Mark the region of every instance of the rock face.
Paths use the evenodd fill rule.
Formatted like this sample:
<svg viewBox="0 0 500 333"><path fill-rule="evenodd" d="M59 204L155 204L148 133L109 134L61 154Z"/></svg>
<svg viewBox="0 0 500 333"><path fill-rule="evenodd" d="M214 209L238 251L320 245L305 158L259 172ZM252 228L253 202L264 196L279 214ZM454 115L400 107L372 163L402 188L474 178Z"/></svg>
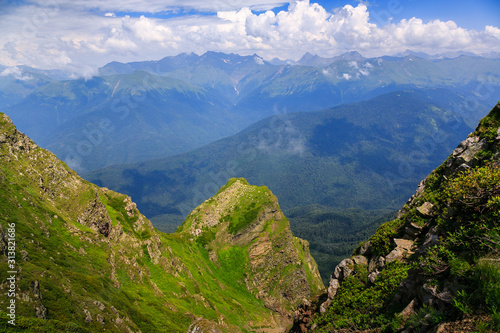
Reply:
<svg viewBox="0 0 500 333"><path fill-rule="evenodd" d="M91 201L89 205L77 220L80 224L85 225L107 237L108 237L111 231L112 227L112 222L109 216L105 206L100 200L97 192L95 199Z"/></svg>
<svg viewBox="0 0 500 333"><path fill-rule="evenodd" d="M290 311L303 299L311 296L324 288L315 262L309 253L308 242L292 236L288 221L279 208L276 197L265 187L250 186L243 178L231 180L213 197L202 204L191 213L181 227L181 234L188 233L196 240L203 241L213 263L224 265L226 251L242 251L241 259L245 264L241 267L245 272L243 280L246 289L264 301L265 306L281 315L287 325L291 323Z"/></svg>

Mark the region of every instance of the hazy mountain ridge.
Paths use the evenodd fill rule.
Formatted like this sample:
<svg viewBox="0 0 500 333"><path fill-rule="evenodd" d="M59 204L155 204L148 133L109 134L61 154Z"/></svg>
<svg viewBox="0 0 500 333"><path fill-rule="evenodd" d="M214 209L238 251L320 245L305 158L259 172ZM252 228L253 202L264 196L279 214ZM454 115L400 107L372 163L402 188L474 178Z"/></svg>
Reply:
<svg viewBox="0 0 500 333"><path fill-rule="evenodd" d="M323 288L315 263L309 253L307 243L293 236L273 194L267 188L251 186L243 180L234 180L220 190L218 195L199 207L198 211L216 210L225 220L214 221L195 212L191 215L199 223L209 223L218 230L209 237L202 234L189 232L188 221L183 233L168 235L157 231L137 209L130 197L94 185L82 179L51 153L39 147L16 129L8 117L0 113L0 222L1 280L7 281L8 271L15 271L15 318L8 318L4 308L0 313L2 330L16 332L30 330L64 332L184 332L202 327L224 332L270 332L283 331L291 325L291 313L302 297L309 297ZM14 227L16 240L15 266L7 266L8 239ZM255 193L267 199L262 203L233 195L233 189L237 184L242 194ZM223 208L221 196L235 198L238 212L252 211L250 215L236 215L234 206ZM261 262L273 265L279 282L267 277L268 271L258 267ZM6 295L10 285L5 282L0 287ZM5 297L1 302L5 305L13 302ZM228 231L236 224L238 232ZM8 320L14 320L15 326L9 324Z"/></svg>
<svg viewBox="0 0 500 333"><path fill-rule="evenodd" d="M401 58L395 57L365 58L354 51L325 61L321 58L317 65L273 65L256 55L248 56L208 52L203 55L184 54L155 61L136 62L126 64L114 62L101 68L100 75L88 80L54 81L55 73L43 72L50 80L25 88L15 88L21 81L0 88L6 113L14 119L18 127L79 171L86 171L112 164L134 162L185 152L234 133L266 117L277 114L319 110L345 103L368 99L384 93L405 89L437 87L449 89L464 96L468 103L467 107L457 105L455 111L461 113L472 128L483 115L484 106L495 102L494 96L500 92L500 60L466 56L443 60L424 59L411 55ZM99 124L103 118L108 125L107 131L100 128ZM14 80L15 76L8 75L2 79ZM131 88L122 90L123 85Z"/></svg>

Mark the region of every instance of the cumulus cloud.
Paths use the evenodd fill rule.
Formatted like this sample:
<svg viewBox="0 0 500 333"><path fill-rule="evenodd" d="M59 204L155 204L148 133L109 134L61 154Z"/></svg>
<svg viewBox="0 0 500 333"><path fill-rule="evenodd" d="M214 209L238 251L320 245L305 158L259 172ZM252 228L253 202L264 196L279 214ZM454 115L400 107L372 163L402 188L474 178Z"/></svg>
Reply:
<svg viewBox="0 0 500 333"><path fill-rule="evenodd" d="M18 80L25 81L33 79L33 76L28 73L24 73L19 67L13 66L15 67L9 67L5 69L0 73L0 77L11 76Z"/></svg>
<svg viewBox="0 0 500 333"><path fill-rule="evenodd" d="M22 5L0 14L0 26L3 36L0 40L0 63L8 66L25 65L41 68L56 68L80 71L89 75L99 66L114 60L125 62L160 58L184 52L194 52L200 54L210 50L248 54L256 53L265 58L299 59L306 51L327 57L355 49L367 57L398 53L410 49L433 54L460 50L478 53L494 51L500 52L500 28L488 25L481 31L469 30L459 27L455 22L437 20L426 22L418 18L404 19L398 22L381 23L371 16L368 8L363 2L356 6L346 5L330 12L318 4L305 0L292 2L286 10L277 12L266 10L285 3L281 1L254 0L250 1L224 0L209 2L199 0L173 1L154 0L149 2L126 0L121 2L98 0L64 0L40 1ZM165 18L161 15L117 15L124 12L160 13L179 9L201 11L213 11L213 15L186 14Z"/></svg>

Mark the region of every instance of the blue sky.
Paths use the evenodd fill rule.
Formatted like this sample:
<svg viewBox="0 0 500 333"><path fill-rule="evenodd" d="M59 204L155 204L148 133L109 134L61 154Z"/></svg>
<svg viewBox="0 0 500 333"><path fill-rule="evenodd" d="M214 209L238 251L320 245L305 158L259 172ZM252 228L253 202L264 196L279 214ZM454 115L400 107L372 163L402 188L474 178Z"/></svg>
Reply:
<svg viewBox="0 0 500 333"><path fill-rule="evenodd" d="M408 49L432 54L463 51L481 54L500 51L500 0L469 1L411 0L325 1L304 0L289 2L278 0L84 0L0 0L0 64L7 66L26 65L41 68L57 68L83 75L94 73L99 66L111 61L132 61L158 59L184 52L203 53L210 50L244 55L257 53L265 58L297 59L307 52L327 57L354 50L366 56L377 56L402 52Z"/></svg>
<svg viewBox="0 0 500 333"><path fill-rule="evenodd" d="M372 0L364 2L375 11L383 11L390 12L394 18L394 22L415 17L428 21L439 19L444 21L453 20L460 26L464 28L480 30L484 29L485 25L489 25L500 26L500 0L479 0L475 1L469 0ZM361 1L352 1L324 0L316 2L322 5L325 9L330 10L340 7L346 4L350 4L354 6ZM394 8L397 10L390 10Z"/></svg>

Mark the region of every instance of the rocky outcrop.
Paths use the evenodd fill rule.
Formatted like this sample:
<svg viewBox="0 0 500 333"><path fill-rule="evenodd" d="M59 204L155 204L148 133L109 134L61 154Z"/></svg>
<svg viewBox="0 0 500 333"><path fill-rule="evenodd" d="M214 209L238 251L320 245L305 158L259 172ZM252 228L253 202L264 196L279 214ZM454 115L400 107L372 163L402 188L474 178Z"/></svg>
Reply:
<svg viewBox="0 0 500 333"><path fill-rule="evenodd" d="M83 213L78 217L77 221L81 224L86 226L97 232L98 232L106 237L108 237L111 232L112 226L112 222L109 216L105 206L100 200L97 192L93 201L91 201Z"/></svg>
<svg viewBox="0 0 500 333"><path fill-rule="evenodd" d="M220 326L204 318L200 318L190 325L186 333L222 333Z"/></svg>
<svg viewBox="0 0 500 333"><path fill-rule="evenodd" d="M196 239L204 241L214 263L221 263L220 249L227 249L228 245L240 249L245 249L244 260L246 259L244 283L248 291L255 294L257 298L262 299L266 307L280 314L284 326L292 323L291 311L302 299L310 297L315 293L324 288L315 262L310 255L308 243L293 236L288 221L279 208L276 197L265 187L250 186L244 179L232 179L217 195L206 201L192 212L181 227L181 233L187 233Z"/></svg>

